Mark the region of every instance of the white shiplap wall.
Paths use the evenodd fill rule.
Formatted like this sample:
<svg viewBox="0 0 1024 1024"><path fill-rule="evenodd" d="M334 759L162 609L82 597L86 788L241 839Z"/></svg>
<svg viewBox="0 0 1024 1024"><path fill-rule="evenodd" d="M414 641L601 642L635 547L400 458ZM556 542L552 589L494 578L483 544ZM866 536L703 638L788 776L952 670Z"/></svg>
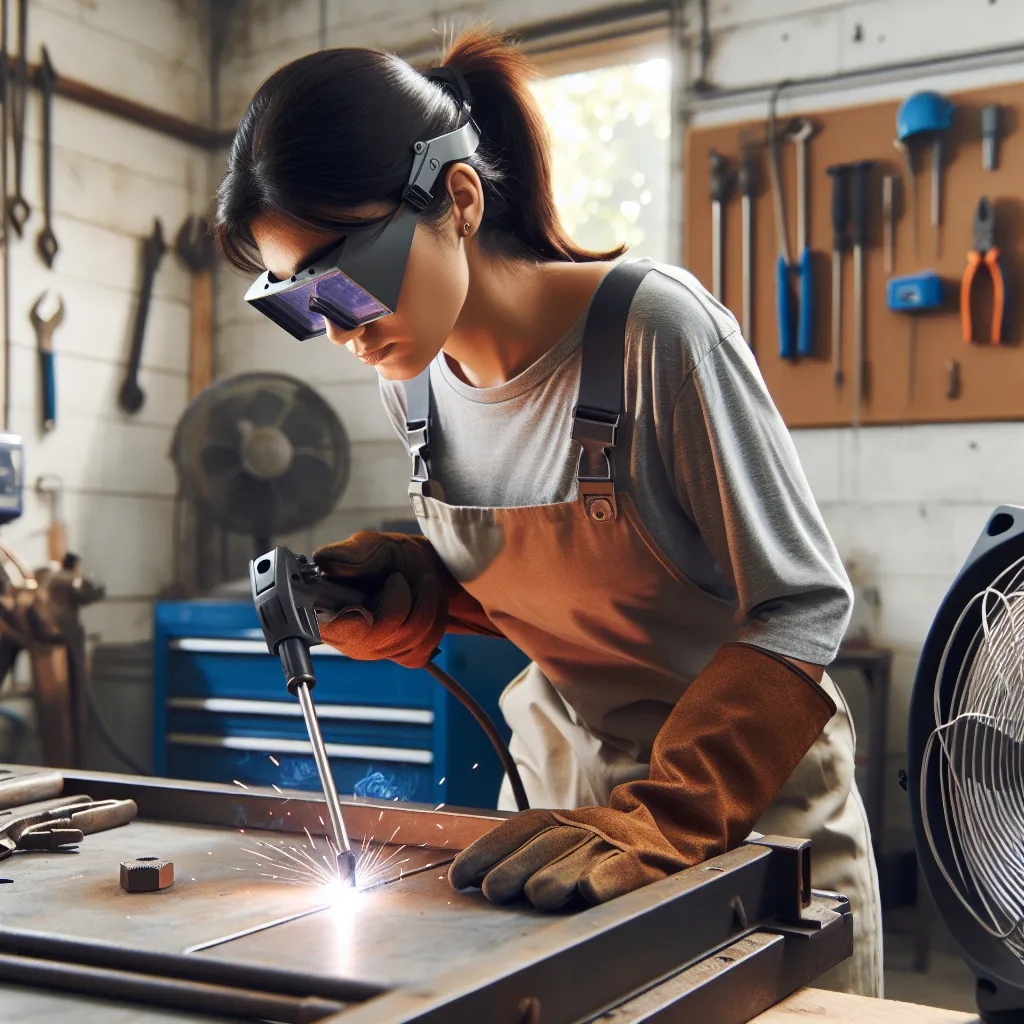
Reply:
<svg viewBox="0 0 1024 1024"><path fill-rule="evenodd" d="M874 641L893 647L896 653L890 736L893 776L905 748L906 709L917 655L938 603L993 507L1000 502L1024 503L1024 424L980 424L956 426L797 431L795 438L816 495L855 583L878 588L882 604L872 616ZM711 80L720 87L740 87L788 78L853 70L1024 42L1024 10L1015 0L711 0ZM400 48L482 17L501 25L523 24L608 6L603 0L477 0L440 0L431 4L393 0L371 5L351 0L329 0L326 26L321 26L318 0L294 0L282 11L255 6L219 74L223 126L233 125L258 83L279 65L322 44ZM326 526L327 535L348 523L405 510L403 491L406 467L374 400L374 379L343 352L292 349L258 321L239 312L240 281L218 294L218 316L224 326L219 353L222 373L267 364L326 379L347 427L356 437L357 474L343 504L359 512ZM1021 76L1019 70L994 64L969 78L947 74L871 88L780 103L782 115L827 103L840 104L904 95L918 87L956 88ZM684 76L697 75L695 3L685 5L684 39L678 54ZM763 99L752 113L737 102L697 116L726 121L764 115ZM895 825L902 819L894 794L888 804Z"/></svg>
<svg viewBox="0 0 1024 1024"><path fill-rule="evenodd" d="M84 621L91 634L106 641L138 640L149 636L152 600L172 579L172 513L175 478L168 452L173 426L185 406L190 287L187 273L170 250L158 270L143 352L141 382L147 402L133 418L121 413L115 400L123 376L140 275L141 241L159 215L169 245L186 215L206 211L213 167L207 152L57 97L53 120L55 232L61 247L51 272L36 256L35 239L41 225L41 116L38 94L32 89L28 101L24 178L33 214L22 240L11 235L11 429L21 434L26 446L26 513L1 534L32 566L44 561L49 508L32 490L40 473L58 473L66 489L63 511L71 548L83 556L87 570L107 583L109 599L85 610ZM209 121L210 80L204 3L193 0L31 0L29 18L29 56L35 62L45 43L56 72L200 124ZM38 363L28 311L44 288L62 294L66 318L56 334L57 428L45 437L40 432Z"/></svg>

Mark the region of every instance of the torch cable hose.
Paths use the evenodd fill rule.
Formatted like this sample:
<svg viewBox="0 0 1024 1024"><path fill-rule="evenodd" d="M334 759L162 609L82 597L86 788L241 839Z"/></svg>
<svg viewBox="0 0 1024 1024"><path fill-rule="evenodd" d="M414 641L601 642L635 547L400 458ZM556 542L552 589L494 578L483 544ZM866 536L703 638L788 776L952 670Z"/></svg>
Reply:
<svg viewBox="0 0 1024 1024"><path fill-rule="evenodd" d="M518 810L523 811L531 808L516 764L506 744L486 712L470 693L440 667L431 662L425 666L427 671L456 698L460 701L478 723L489 739L507 775L512 788Z"/></svg>

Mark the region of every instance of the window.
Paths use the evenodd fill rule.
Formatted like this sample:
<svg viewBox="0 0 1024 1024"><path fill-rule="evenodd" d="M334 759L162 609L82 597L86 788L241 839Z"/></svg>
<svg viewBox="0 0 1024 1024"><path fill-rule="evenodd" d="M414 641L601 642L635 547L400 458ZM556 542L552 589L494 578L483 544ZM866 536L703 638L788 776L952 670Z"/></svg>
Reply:
<svg viewBox="0 0 1024 1024"><path fill-rule="evenodd" d="M534 89L551 130L555 202L568 231L575 242L588 249L607 250L625 241L631 246L630 255L664 261L669 260L670 118L670 64L666 58L654 58L544 78L534 83Z"/></svg>

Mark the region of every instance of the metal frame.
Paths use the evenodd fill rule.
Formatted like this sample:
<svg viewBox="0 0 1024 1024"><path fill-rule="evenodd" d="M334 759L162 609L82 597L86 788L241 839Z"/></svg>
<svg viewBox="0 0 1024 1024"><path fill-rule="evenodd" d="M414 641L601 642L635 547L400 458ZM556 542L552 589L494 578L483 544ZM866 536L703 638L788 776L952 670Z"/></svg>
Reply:
<svg viewBox="0 0 1024 1024"><path fill-rule="evenodd" d="M612 1010L615 1023L712 1019L723 1024L744 1022L852 954L852 916L844 896L810 891L810 845L808 841L766 837L608 903L564 918L462 962L427 985L390 989L352 979L195 955L162 953L0 925L0 979L69 992L104 995L111 999L277 1020L327 1020L337 1024L471 1024L582 1024ZM135 799L142 817L171 822L298 831L307 825L322 834L323 801L302 792L285 792L292 813L286 824L269 812L282 800L282 793L90 772L66 772L66 790L85 788L96 799L114 795ZM350 800L344 808L352 835L364 835L384 814L413 842L437 843L437 823L443 820L450 850L461 848L493 827L504 815Z"/></svg>

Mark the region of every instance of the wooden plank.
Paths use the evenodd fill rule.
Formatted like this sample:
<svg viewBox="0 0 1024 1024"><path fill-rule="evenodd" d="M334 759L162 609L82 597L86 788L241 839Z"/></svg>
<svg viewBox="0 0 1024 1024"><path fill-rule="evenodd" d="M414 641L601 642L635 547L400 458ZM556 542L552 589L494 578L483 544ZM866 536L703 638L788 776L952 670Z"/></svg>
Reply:
<svg viewBox="0 0 1024 1024"><path fill-rule="evenodd" d="M979 1018L972 1014L889 1000L872 998L811 988L805 988L755 1018L755 1024L807 1024L810 1020L817 1024L829 1024L835 1022L845 1024L978 1024Z"/></svg>

